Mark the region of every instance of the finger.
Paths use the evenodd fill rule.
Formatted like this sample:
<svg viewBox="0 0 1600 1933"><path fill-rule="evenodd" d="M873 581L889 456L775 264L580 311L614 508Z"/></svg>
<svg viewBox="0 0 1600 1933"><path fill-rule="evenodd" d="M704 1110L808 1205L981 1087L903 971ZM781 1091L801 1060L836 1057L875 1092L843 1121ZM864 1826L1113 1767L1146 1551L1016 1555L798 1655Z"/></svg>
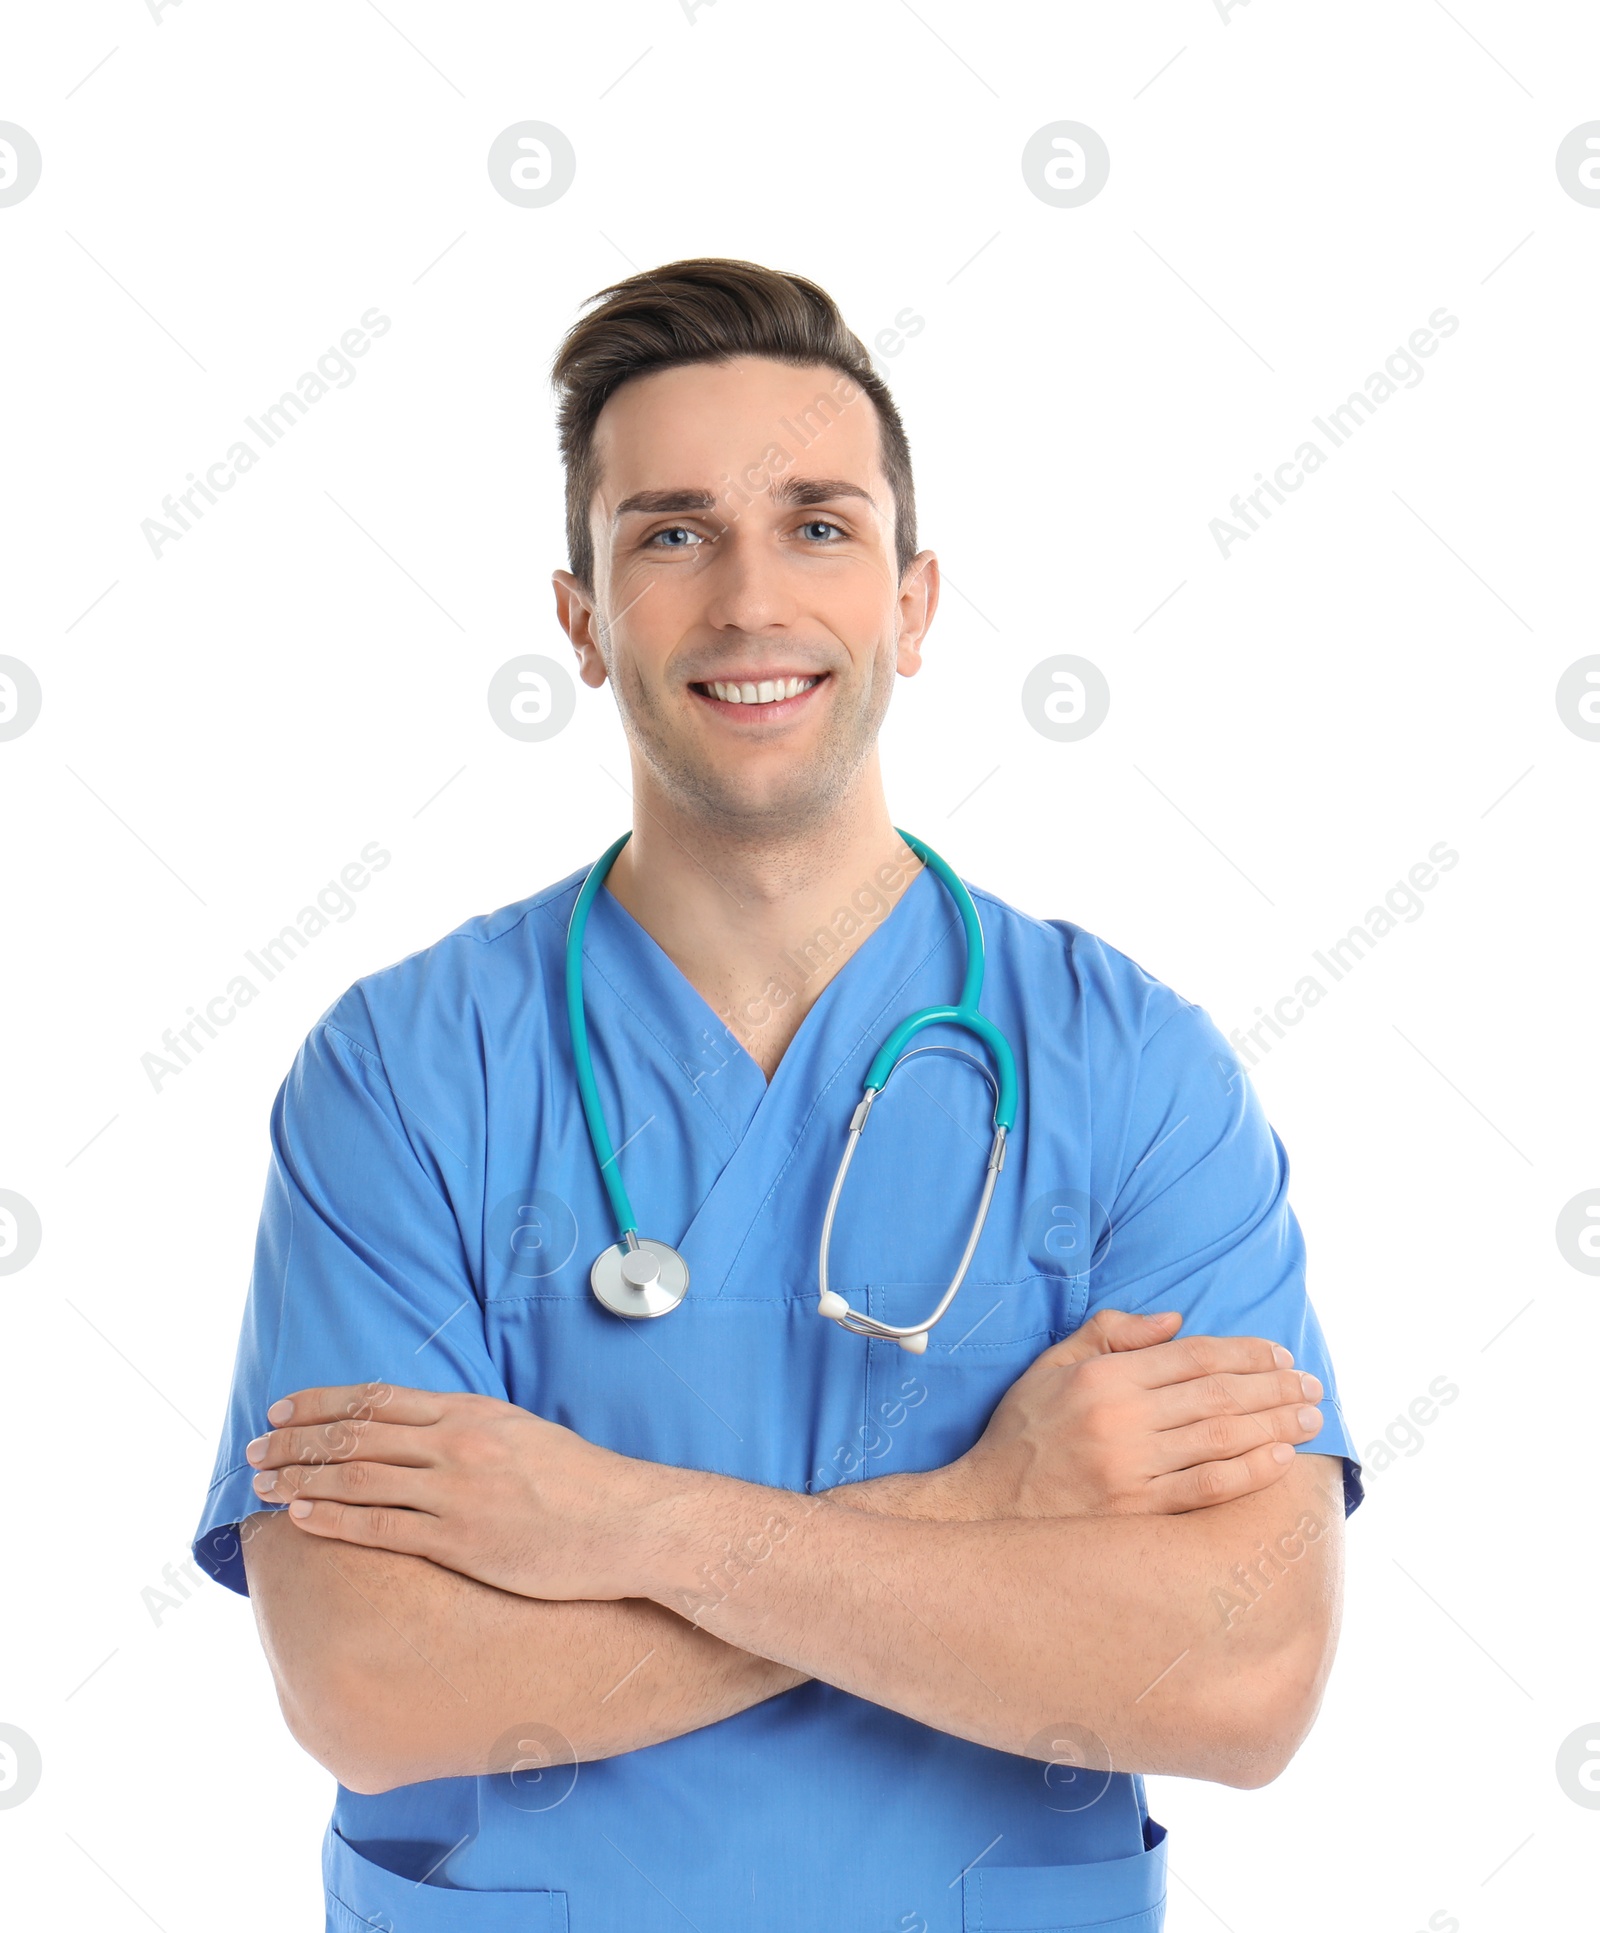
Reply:
<svg viewBox="0 0 1600 1933"><path fill-rule="evenodd" d="M1178 1310L1153 1313L1106 1310L1098 1313L1104 1322L1106 1338L1112 1350L1129 1350L1151 1347L1155 1342L1171 1340L1184 1319Z"/></svg>
<svg viewBox="0 0 1600 1933"><path fill-rule="evenodd" d="M315 1466L295 1465L257 1472L252 1485L256 1495L267 1503L287 1504L299 1497L357 1502L364 1505L424 1508L433 1491L429 1475L417 1469L374 1462L342 1462Z"/></svg>
<svg viewBox="0 0 1600 1933"><path fill-rule="evenodd" d="M296 1391L275 1401L265 1413L269 1424L324 1424L347 1420L381 1419L400 1424L427 1424L438 1420L446 1408L442 1394L379 1383L345 1386L320 1387Z"/></svg>
<svg viewBox="0 0 1600 1933"><path fill-rule="evenodd" d="M1293 1355L1283 1346L1261 1337L1193 1335L1174 1339L1142 1351L1130 1361L1129 1371L1140 1385L1151 1388L1217 1374L1287 1370L1293 1367Z"/></svg>
<svg viewBox="0 0 1600 1933"><path fill-rule="evenodd" d="M342 1421L318 1426L285 1428L271 1431L246 1446L246 1459L253 1467L277 1469L296 1464L319 1465L331 1462L361 1460L423 1467L435 1461L428 1430L378 1422Z"/></svg>
<svg viewBox="0 0 1600 1933"><path fill-rule="evenodd" d="M1042 1353L1041 1360L1068 1363L1085 1361L1092 1355L1147 1348L1171 1338L1183 1318L1177 1310L1150 1315L1102 1309L1065 1340Z"/></svg>
<svg viewBox="0 0 1600 1933"><path fill-rule="evenodd" d="M1216 1375L1175 1384L1150 1393L1148 1400L1153 1409L1156 1429L1175 1429L1216 1416L1246 1416L1281 1407L1320 1401L1324 1392L1320 1380L1306 1371L1275 1370L1251 1375Z"/></svg>
<svg viewBox="0 0 1600 1933"><path fill-rule="evenodd" d="M335 1501L299 1499L290 1505L286 1514L298 1527L312 1535L364 1547L385 1549L406 1554L429 1555L438 1521L420 1512L386 1507L369 1508Z"/></svg>
<svg viewBox="0 0 1600 1933"><path fill-rule="evenodd" d="M1259 1447L1234 1458L1210 1462L1157 1478L1146 1487L1147 1511L1156 1514L1178 1514L1230 1501L1268 1489L1283 1478L1294 1465L1296 1452L1282 1443Z"/></svg>
<svg viewBox="0 0 1600 1933"><path fill-rule="evenodd" d="M1321 1412L1310 1405L1298 1403L1250 1414L1220 1415L1180 1428L1161 1431L1149 1439L1153 1472L1164 1475L1214 1461L1230 1459L1275 1442L1296 1446L1308 1442L1320 1433L1323 1423Z"/></svg>

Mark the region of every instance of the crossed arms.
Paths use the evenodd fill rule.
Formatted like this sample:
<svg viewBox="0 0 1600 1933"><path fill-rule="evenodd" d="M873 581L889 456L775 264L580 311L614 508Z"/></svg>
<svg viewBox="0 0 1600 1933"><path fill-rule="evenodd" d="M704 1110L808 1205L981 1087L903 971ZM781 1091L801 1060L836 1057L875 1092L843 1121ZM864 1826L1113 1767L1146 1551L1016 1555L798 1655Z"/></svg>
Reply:
<svg viewBox="0 0 1600 1933"><path fill-rule="evenodd" d="M272 1430L250 1447L258 1495L291 1508L245 1520L246 1576L285 1717L298 1741L348 1788L373 1793L413 1781L507 1769L534 1736L567 1760L603 1759L690 1732L813 1679L993 1748L1046 1759L1091 1733L1111 1766L1258 1787L1282 1771L1314 1721L1337 1641L1342 1562L1342 1480L1339 1458L1293 1452L1319 1430L1321 1386L1261 1338L1173 1338L1178 1320L1104 1313L1038 1358L1003 1398L979 1443L950 1465L806 1495L616 1455L555 1424L489 1398L385 1388L300 1391L271 1407Z"/></svg>

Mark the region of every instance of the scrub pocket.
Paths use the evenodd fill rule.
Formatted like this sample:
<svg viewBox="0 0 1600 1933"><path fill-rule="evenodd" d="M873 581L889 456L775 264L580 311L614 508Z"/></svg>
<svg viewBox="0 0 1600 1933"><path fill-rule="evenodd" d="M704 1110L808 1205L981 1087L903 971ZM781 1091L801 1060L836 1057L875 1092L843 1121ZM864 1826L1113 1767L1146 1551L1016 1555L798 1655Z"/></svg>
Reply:
<svg viewBox="0 0 1600 1933"><path fill-rule="evenodd" d="M1165 1916L1166 1878L1166 1830L1151 1820L1146 1829L1150 1849L1132 1857L1080 1865L1042 1867L975 1867L963 1877L963 1933L1084 1933L1161 1933Z"/></svg>
<svg viewBox="0 0 1600 1933"><path fill-rule="evenodd" d="M414 1882L363 1857L330 1825L324 1841L323 1858L327 1933L569 1933L566 1891L489 1892L450 1888Z"/></svg>
<svg viewBox="0 0 1600 1933"><path fill-rule="evenodd" d="M884 1469L933 1469L962 1456L980 1438L998 1402L1045 1349L1071 1332L1071 1283L1040 1274L1001 1284L966 1283L930 1335L926 1353L913 1357L892 1341L874 1338L868 1344L866 1457L877 1455L875 1443L891 1437L899 1446L893 1458L861 1472L869 1477ZM881 1320L901 1327L924 1320L945 1292L947 1280L846 1287L846 1300Z"/></svg>

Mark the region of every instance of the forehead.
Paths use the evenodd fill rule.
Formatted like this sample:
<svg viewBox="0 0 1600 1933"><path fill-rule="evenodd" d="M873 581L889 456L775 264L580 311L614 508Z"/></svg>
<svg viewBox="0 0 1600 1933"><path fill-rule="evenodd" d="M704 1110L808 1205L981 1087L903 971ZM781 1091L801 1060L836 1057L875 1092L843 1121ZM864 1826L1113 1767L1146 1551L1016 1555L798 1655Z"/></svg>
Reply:
<svg viewBox="0 0 1600 1933"><path fill-rule="evenodd" d="M825 365L793 365L762 357L741 357L723 363L683 365L630 380L607 400L596 423L597 506L607 519L620 499L643 490L702 487L716 492L751 466L762 465L761 484L770 476L824 476L850 480L869 492L881 509L888 509L892 499L882 471L878 419L869 397L851 378Z"/></svg>

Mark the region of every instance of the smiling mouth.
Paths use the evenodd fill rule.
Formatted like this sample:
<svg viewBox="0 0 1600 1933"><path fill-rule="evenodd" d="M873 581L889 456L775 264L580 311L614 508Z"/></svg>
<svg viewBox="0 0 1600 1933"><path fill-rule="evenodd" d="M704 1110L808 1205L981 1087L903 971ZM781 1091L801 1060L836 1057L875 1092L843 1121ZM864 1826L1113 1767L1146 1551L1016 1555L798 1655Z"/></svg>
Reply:
<svg viewBox="0 0 1600 1933"><path fill-rule="evenodd" d="M701 699L728 716L737 711L752 719L776 719L791 716L824 681L828 673L791 676L757 681L734 681L716 680L691 683L690 689Z"/></svg>

